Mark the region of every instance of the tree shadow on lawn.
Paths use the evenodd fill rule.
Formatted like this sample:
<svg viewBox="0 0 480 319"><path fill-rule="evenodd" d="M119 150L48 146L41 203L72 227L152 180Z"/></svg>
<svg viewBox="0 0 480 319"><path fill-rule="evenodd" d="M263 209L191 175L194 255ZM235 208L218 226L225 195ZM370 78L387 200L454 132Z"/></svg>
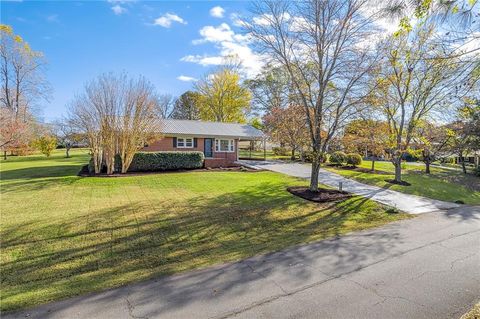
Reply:
<svg viewBox="0 0 480 319"><path fill-rule="evenodd" d="M42 178L57 177L73 176L77 175L78 171L80 170L81 166L77 165L61 165L57 166L45 166L22 168L3 171L0 174L0 180L4 181L11 180L29 180Z"/></svg>
<svg viewBox="0 0 480 319"><path fill-rule="evenodd" d="M117 286L135 281L247 258L272 251L280 251L227 266L226 270L217 267L173 277L166 277L88 297L87 301L97 305L117 298L128 289L129 293L140 293L135 303L139 305L155 302L155 306L151 305L146 316L164 314L193 302L217 298L215 291L237 296L247 293L256 282L272 277L279 273L286 273L300 285L307 283L325 268L315 269L317 259L324 258L331 272L346 272L360 267L374 258L388 254L401 239L395 229L371 235L363 241L339 236L346 231L352 231L373 223L384 224L385 214L378 212L362 215L357 212L368 200L356 196L343 204L317 205L294 197L286 191L279 193L278 186L265 183L254 188L244 189L212 198L196 197L185 203L175 203L157 208L140 203L99 210L55 224L43 225L21 224L13 231L3 234L2 248L4 256L10 257L1 267L3 309L11 309ZM301 246L283 251L279 250L306 242L332 237L336 238L306 246ZM275 266L255 272L265 264L264 260L273 262ZM300 263L306 266L292 271L291 265ZM58 310L72 302L67 301L54 307ZM304 210L305 204L314 209Z"/></svg>

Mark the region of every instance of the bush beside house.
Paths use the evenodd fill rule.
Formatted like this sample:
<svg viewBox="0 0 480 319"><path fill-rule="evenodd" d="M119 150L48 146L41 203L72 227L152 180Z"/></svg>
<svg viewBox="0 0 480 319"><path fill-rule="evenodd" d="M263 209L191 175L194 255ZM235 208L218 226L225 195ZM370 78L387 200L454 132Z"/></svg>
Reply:
<svg viewBox="0 0 480 319"><path fill-rule="evenodd" d="M203 168L204 156L203 152L139 152L135 154L129 167L128 172L163 171L174 170ZM119 172L122 165L121 158L118 154L115 158L115 170ZM93 160L90 160L88 167L91 174L93 171Z"/></svg>
<svg viewBox="0 0 480 319"><path fill-rule="evenodd" d="M134 155L132 162L128 170L133 172L138 171L158 171L184 169L194 169L203 167L204 157L203 152L139 152Z"/></svg>

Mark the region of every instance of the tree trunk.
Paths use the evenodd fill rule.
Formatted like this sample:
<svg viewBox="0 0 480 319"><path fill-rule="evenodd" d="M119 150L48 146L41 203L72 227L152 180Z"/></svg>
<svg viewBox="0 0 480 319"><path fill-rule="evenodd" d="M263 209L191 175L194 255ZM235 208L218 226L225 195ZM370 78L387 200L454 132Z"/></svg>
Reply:
<svg viewBox="0 0 480 319"><path fill-rule="evenodd" d="M292 161L295 160L295 148L292 148L291 155L291 159Z"/></svg>
<svg viewBox="0 0 480 319"><path fill-rule="evenodd" d="M425 159L425 172L426 174L430 174L430 158L428 155Z"/></svg>
<svg viewBox="0 0 480 319"><path fill-rule="evenodd" d="M4 150L4 157L3 155L5 161L6 159L7 161L7 152L8 151Z"/></svg>
<svg viewBox="0 0 480 319"><path fill-rule="evenodd" d="M312 166L310 183L309 190L313 192L317 192L318 190L318 180L320 164L320 159L315 157L314 157L312 162Z"/></svg>
<svg viewBox="0 0 480 319"><path fill-rule="evenodd" d="M69 155L70 147L66 146L66 158L70 158L70 153Z"/></svg>
<svg viewBox="0 0 480 319"><path fill-rule="evenodd" d="M372 173L374 171L375 163L375 157L372 157L372 162L371 169Z"/></svg>
<svg viewBox="0 0 480 319"><path fill-rule="evenodd" d="M462 166L462 170L464 174L467 174L465 163L465 159L463 157L463 152L460 152L459 155L459 159L461 162Z"/></svg>
<svg viewBox="0 0 480 319"><path fill-rule="evenodd" d="M400 155L398 158L394 158L395 173L395 177L394 181L398 183L399 183L402 181L401 178L401 162L402 158Z"/></svg>

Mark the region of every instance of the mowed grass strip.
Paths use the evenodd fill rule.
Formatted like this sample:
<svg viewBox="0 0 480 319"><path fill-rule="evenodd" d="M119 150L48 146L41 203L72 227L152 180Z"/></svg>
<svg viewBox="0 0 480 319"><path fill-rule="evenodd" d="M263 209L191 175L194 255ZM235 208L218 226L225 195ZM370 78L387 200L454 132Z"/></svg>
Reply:
<svg viewBox="0 0 480 319"><path fill-rule="evenodd" d="M375 174L323 165L323 168L332 171L341 175L364 183L405 193L417 195L450 202L462 201L466 204L473 205L480 205L480 178L471 174L466 175L461 172L447 169L439 167L431 166L431 174L425 174L425 169L424 165L406 164L406 168L402 170L402 179L412 185L405 186L388 183L384 180L394 180L394 165L390 162L375 162L375 170L387 172L390 174ZM359 167L371 169L371 161L363 161Z"/></svg>
<svg viewBox="0 0 480 319"><path fill-rule="evenodd" d="M354 197L342 203L319 205L295 197L286 191L287 186L306 185L306 181L270 172L217 172L201 171L108 178L75 176L81 166L89 161L86 151L75 150L71 159L65 159L63 153L58 150L49 160L42 156L13 157L1 162L1 280L1 310L13 310L89 292L105 289L156 276L170 274L249 257L256 254L279 250L297 244L308 242L380 225L410 216L403 214L387 214L386 207L360 197Z"/></svg>

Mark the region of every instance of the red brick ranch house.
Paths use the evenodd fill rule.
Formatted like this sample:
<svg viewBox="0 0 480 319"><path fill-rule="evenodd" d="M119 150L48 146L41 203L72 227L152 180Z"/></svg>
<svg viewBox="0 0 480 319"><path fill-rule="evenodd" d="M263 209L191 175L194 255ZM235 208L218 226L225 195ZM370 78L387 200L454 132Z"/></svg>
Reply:
<svg viewBox="0 0 480 319"><path fill-rule="evenodd" d="M239 142L243 141L262 140L264 137L263 132L249 125L245 124L213 122L190 120L169 120L162 120L160 127L162 138L151 143L144 147L142 151L150 151L154 152L163 151L200 151L204 153L205 159L205 167L223 167L234 166L239 157Z"/></svg>

